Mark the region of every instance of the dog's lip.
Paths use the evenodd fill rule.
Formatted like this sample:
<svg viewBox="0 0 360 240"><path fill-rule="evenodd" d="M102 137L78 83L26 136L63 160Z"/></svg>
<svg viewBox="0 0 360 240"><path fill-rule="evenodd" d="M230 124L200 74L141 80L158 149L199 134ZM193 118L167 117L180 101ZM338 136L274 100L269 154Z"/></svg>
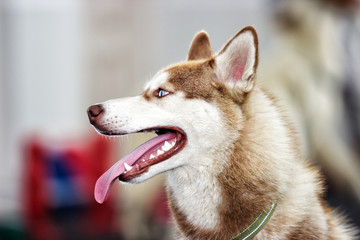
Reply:
<svg viewBox="0 0 360 240"><path fill-rule="evenodd" d="M94 193L96 201L100 203L105 201L112 185L118 177L122 181L126 182L148 171L151 166L166 160L170 158L182 150L185 146L187 142L187 138L185 132L180 128L173 126L166 126L164 127L154 127L141 130L136 132L144 132L153 131L157 132L159 136L156 137L139 146L129 154L117 162L109 169L97 180ZM148 156L154 149L158 149L165 141L176 141L176 144L170 149L163 154L151 159L146 158L146 161L140 161L145 155ZM124 162L133 167L132 169L126 172ZM112 133L106 135L125 135L122 133Z"/></svg>
<svg viewBox="0 0 360 240"><path fill-rule="evenodd" d="M163 130L163 132L172 131L177 132L183 135L184 136L186 136L185 132L180 128L179 127L171 126L161 126L157 127L153 127L147 128L141 130L128 132L114 131L103 130L96 127L96 129L100 134L108 136L120 136L132 134L137 133L143 133L152 132L159 135Z"/></svg>

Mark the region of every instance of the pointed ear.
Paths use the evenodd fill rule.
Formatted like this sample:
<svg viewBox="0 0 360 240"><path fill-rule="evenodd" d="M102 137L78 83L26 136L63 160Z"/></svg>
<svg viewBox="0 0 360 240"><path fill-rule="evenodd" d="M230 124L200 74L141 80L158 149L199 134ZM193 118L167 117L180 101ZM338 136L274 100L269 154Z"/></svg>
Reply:
<svg viewBox="0 0 360 240"><path fill-rule="evenodd" d="M200 31L202 32L197 33L193 40L188 53L188 61L191 60L207 59L211 57L213 55L212 51L208 34L204 31Z"/></svg>
<svg viewBox="0 0 360 240"><path fill-rule="evenodd" d="M249 92L253 88L255 75L258 62L258 40L256 31L253 27L249 26L244 28L240 31L232 38L228 42L218 54L215 58L216 73L218 80L224 83L232 89L241 91L242 92Z"/></svg>

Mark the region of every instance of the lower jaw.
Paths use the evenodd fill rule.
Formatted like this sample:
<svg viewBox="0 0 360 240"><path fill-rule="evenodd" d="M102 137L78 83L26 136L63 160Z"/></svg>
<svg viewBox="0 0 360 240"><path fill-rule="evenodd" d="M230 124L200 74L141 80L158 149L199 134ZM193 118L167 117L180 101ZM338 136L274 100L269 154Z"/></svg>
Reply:
<svg viewBox="0 0 360 240"><path fill-rule="evenodd" d="M133 173L129 173L131 172L124 174L120 175L118 179L122 182L127 183L131 183L135 178L139 177L145 173L149 171L150 166L145 168L144 168L137 171Z"/></svg>

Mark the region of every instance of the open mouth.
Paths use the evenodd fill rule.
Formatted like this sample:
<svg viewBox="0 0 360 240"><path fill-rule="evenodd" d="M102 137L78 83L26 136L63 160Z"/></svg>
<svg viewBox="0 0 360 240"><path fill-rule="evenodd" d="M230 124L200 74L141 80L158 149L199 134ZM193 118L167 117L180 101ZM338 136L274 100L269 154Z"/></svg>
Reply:
<svg viewBox="0 0 360 240"><path fill-rule="evenodd" d="M160 127L158 128L146 129L139 132L153 132L159 135L144 143L135 149L129 154L117 162L98 179L95 186L95 198L97 202L102 203L106 200L111 187L117 178L118 179L124 182L128 182L132 179L137 177L148 171L150 167L166 160L178 153L185 147L187 140L186 135L183 130L176 127ZM102 134L109 135L118 135L113 133L102 132Z"/></svg>

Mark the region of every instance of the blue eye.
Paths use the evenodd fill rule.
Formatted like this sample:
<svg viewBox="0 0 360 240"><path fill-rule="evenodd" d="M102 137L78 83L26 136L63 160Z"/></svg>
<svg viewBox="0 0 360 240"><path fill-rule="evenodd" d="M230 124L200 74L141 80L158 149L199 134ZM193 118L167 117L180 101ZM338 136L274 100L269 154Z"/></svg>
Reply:
<svg viewBox="0 0 360 240"><path fill-rule="evenodd" d="M165 96L169 94L169 92L165 90L161 89L159 89L157 94L158 95L156 96L160 98Z"/></svg>

